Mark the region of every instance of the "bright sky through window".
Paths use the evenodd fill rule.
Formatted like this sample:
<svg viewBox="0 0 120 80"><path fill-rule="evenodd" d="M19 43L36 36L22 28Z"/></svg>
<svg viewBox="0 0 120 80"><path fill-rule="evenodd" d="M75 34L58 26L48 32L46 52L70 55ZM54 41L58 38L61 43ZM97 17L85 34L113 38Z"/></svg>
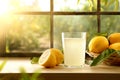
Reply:
<svg viewBox="0 0 120 80"><path fill-rule="evenodd" d="M54 4L57 6L54 7L54 11L60 11L60 9L63 9L69 7L67 8L75 10L82 9L83 9L84 5L87 4L88 4L86 0L80 0L79 4L78 1L79 0L55 0Z"/></svg>
<svg viewBox="0 0 120 80"><path fill-rule="evenodd" d="M0 15L4 14L8 12L9 12L10 5L9 4L8 0L1 0L0 3Z"/></svg>
<svg viewBox="0 0 120 80"><path fill-rule="evenodd" d="M0 14L2 14L6 13L10 11L12 12L13 11L17 11L17 12L21 10L27 9L28 8L31 12L32 10L35 11L34 10L38 11L50 11L50 0L0 0ZM38 7L35 9L33 10L33 9L33 7L36 6ZM30 9L31 7L31 10Z"/></svg>
<svg viewBox="0 0 120 80"><path fill-rule="evenodd" d="M44 11L50 11L50 0L38 0L38 4L41 10Z"/></svg>
<svg viewBox="0 0 120 80"><path fill-rule="evenodd" d="M36 0L20 0L21 6L30 6L34 4L32 3Z"/></svg>
<svg viewBox="0 0 120 80"><path fill-rule="evenodd" d="M15 11L19 10L20 12L20 9L23 10L25 9L23 8L27 9L24 7L28 7L33 6L34 8L34 5L36 6L36 4L34 4L35 2L37 3L37 9L38 10L34 9L37 11L50 11L50 0L0 0L0 14L10 13L8 12L11 11ZM68 7L70 8L68 9L79 10L77 9L82 9L83 8L86 3L87 5L87 1L85 0L80 0L80 3L78 3L78 0L54 0L54 11L60 11L60 10L65 8Z"/></svg>

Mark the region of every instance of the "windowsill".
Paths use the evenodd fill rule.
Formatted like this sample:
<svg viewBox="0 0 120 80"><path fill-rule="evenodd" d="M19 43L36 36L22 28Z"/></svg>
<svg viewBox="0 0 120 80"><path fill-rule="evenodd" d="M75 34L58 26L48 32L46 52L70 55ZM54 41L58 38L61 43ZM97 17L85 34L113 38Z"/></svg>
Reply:
<svg viewBox="0 0 120 80"><path fill-rule="evenodd" d="M78 79L82 77L82 80L87 80L90 76L91 80L93 79L96 80L95 78L97 78L97 80L102 80L100 79L104 80L106 79L113 80L117 80L117 77L119 80L120 71L120 67L100 65L99 66L91 67L87 65L83 68L82 69L78 68L66 68L61 65L59 66L54 67L56 68L45 68L41 66L38 64L31 64L30 59L31 58L18 58L20 59L16 58L1 58L0 60L0 64L3 60L7 59L7 62L5 66L0 73L0 75L3 74L9 74L13 75L14 74L20 74L20 69L21 67L25 69L27 73L34 73L37 69L37 71L39 70L44 76L45 77L50 76L48 77L56 76L56 79L59 80L58 76L59 77L66 77L65 80L68 79L72 79L72 77L76 77L76 79ZM52 74L53 75L48 75L48 74ZM63 79L61 78L59 79L63 80L64 78ZM112 78L109 77L114 77ZM10 73L14 73L12 74ZM95 75L97 76L94 76Z"/></svg>

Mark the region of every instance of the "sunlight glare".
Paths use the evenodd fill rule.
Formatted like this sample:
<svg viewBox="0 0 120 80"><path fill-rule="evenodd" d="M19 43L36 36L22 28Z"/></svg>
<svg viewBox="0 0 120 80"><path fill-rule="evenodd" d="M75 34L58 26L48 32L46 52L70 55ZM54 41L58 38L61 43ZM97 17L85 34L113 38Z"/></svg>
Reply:
<svg viewBox="0 0 120 80"><path fill-rule="evenodd" d="M50 0L39 0L38 3L39 6L42 11L50 11Z"/></svg>
<svg viewBox="0 0 120 80"><path fill-rule="evenodd" d="M20 0L21 6L29 6L33 5L33 4L35 0Z"/></svg>
<svg viewBox="0 0 120 80"><path fill-rule="evenodd" d="M10 22L12 18L10 10L11 10L10 0L0 0L0 24L1 22L0 27L4 27L4 30L5 28L6 30L5 25L10 24Z"/></svg>
<svg viewBox="0 0 120 80"><path fill-rule="evenodd" d="M8 13L10 10L10 6L9 8L10 5L8 0L4 0L0 1L0 15L2 15Z"/></svg>
<svg viewBox="0 0 120 80"><path fill-rule="evenodd" d="M62 9L67 8L75 10L82 9L83 9L83 8L87 1L85 0L80 0L80 3L78 3L78 0L55 0L54 5L55 3L54 11L60 11Z"/></svg>

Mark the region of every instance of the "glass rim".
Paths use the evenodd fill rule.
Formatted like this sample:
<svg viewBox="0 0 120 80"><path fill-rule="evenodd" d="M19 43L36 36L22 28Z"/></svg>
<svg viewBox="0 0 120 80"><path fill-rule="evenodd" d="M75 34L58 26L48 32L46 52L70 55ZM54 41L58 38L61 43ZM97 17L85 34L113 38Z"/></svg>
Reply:
<svg viewBox="0 0 120 80"><path fill-rule="evenodd" d="M62 32L62 34L67 33L85 33L86 34L88 32Z"/></svg>
<svg viewBox="0 0 120 80"><path fill-rule="evenodd" d="M61 36L62 34L62 39L63 37L70 38L72 37L73 38L81 37L82 38L86 37L87 33L88 32L62 32Z"/></svg>

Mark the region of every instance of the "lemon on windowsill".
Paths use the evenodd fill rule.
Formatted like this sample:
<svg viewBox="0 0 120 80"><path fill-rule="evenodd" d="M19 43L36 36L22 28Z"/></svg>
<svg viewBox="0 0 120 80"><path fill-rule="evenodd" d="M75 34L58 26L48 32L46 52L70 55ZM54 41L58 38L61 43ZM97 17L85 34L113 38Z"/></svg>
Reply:
<svg viewBox="0 0 120 80"><path fill-rule="evenodd" d="M56 66L57 65L61 64L63 60L63 56L62 52L58 49L52 48L45 50L41 56L40 57L38 63L42 66L46 67L47 68L51 68Z"/></svg>

